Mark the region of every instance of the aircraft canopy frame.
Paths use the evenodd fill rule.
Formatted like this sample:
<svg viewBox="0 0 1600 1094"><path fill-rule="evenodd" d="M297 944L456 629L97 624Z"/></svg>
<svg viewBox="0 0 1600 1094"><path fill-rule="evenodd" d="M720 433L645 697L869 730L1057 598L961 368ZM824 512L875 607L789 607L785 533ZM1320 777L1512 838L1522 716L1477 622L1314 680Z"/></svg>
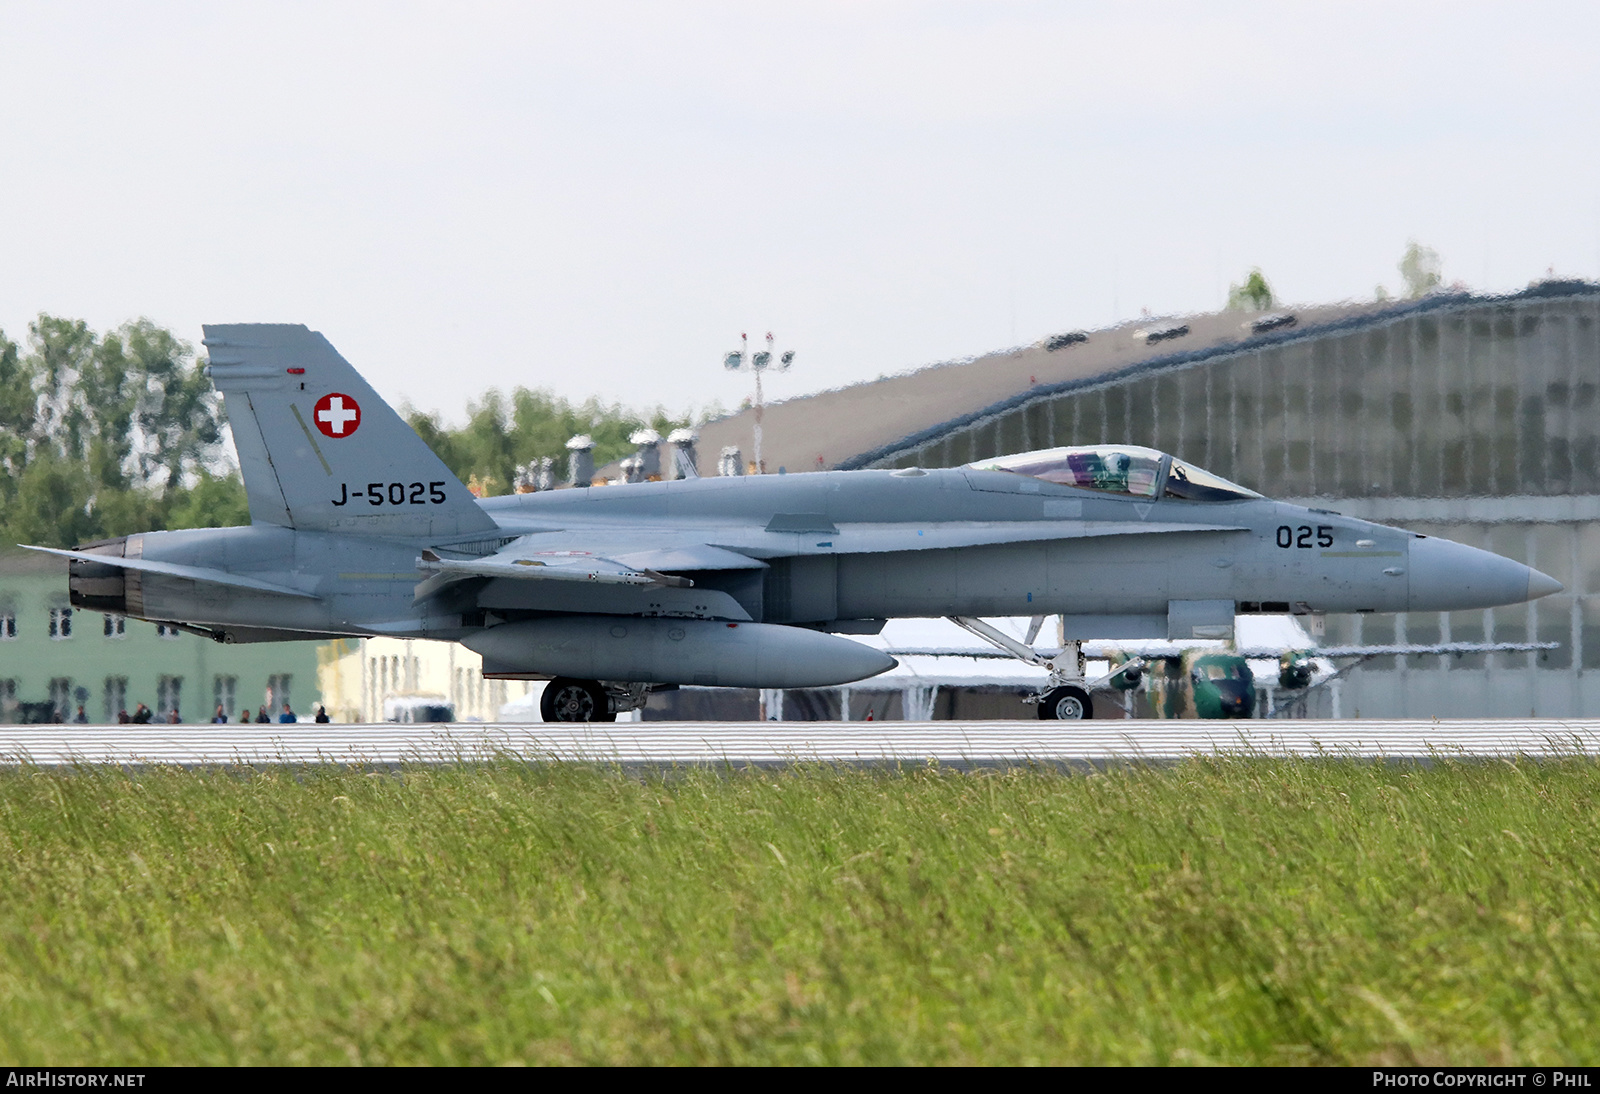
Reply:
<svg viewBox="0 0 1600 1094"><path fill-rule="evenodd" d="M1174 498L1182 500L1213 502L1260 499L1262 495L1196 466L1156 450L1140 446L1103 444L1059 447L977 461L964 465L970 469L1008 472L1064 486L1143 499Z"/></svg>

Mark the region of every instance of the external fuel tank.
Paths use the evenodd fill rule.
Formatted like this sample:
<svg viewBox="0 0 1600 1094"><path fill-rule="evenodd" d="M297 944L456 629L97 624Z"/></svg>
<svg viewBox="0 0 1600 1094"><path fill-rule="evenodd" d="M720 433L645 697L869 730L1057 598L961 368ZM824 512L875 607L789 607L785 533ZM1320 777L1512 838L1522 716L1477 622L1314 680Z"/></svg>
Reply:
<svg viewBox="0 0 1600 1094"><path fill-rule="evenodd" d="M484 656L486 677L559 676L609 681L768 688L796 688L833 686L870 677L894 667L898 662L881 651L842 637L804 628L760 623L608 616L568 616L522 621L491 627L463 638L463 644Z"/></svg>

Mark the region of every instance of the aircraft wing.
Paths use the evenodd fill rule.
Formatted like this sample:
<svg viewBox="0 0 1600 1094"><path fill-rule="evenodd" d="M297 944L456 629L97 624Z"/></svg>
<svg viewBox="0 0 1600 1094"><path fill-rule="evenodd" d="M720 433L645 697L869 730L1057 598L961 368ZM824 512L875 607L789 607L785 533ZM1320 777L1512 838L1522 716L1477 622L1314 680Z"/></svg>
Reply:
<svg viewBox="0 0 1600 1094"><path fill-rule="evenodd" d="M849 523L834 526L825 517L802 514L779 514L764 529L744 528L716 529L705 534L706 541L761 557L816 554L860 554L953 548L1008 543L1134 535L1209 533L1249 531L1241 526L1127 521L1064 520L1060 521L943 521L918 525L910 523Z"/></svg>
<svg viewBox="0 0 1600 1094"><path fill-rule="evenodd" d="M473 561L512 560L519 558L548 560L549 555L565 552L575 556L585 554L612 560L625 568L664 571L742 569L766 569L765 562L737 551L711 545L709 540L715 538L700 530L652 529L645 533L631 528L594 528L536 532L522 535L493 554Z"/></svg>
<svg viewBox="0 0 1600 1094"><path fill-rule="evenodd" d="M823 514L776 514L765 526L743 523L639 531L636 526L604 525L529 532L488 559L530 550L585 552L606 558L636 570L675 571L767 568L764 559L805 555L844 555L940 549L997 544L1100 537L1249 531L1242 526L1130 521L948 521L919 524L904 522L835 524Z"/></svg>
<svg viewBox="0 0 1600 1094"><path fill-rule="evenodd" d="M1185 646L1174 643L1158 643L1139 641L1133 650L1112 643L1088 641L1082 644L1082 651L1087 659L1102 660L1116 654L1130 654L1151 659L1179 656L1187 650L1195 648L1195 642ZM1014 654L992 647L893 647L884 650L892 657L912 656L957 657L980 659L1016 659ZM1047 660L1059 655L1061 650L1038 650L1039 656Z"/></svg>
<svg viewBox="0 0 1600 1094"><path fill-rule="evenodd" d="M320 599L316 594L295 588L212 568L146 560L19 544L26 549L89 563L100 564L164 576L301 598Z"/></svg>
<svg viewBox="0 0 1600 1094"><path fill-rule="evenodd" d="M1559 642L1533 642L1463 643L1314 647L1276 647L1246 648L1233 651L1240 656L1253 659L1276 658L1286 653L1291 653L1320 658L1370 657L1392 655L1437 655L1509 652L1524 652L1559 648Z"/></svg>
<svg viewBox="0 0 1600 1094"><path fill-rule="evenodd" d="M517 580L580 582L621 585L692 586L690 579L665 575L662 570L766 569L766 564L748 556L698 542L673 542L672 534L649 536L601 531L597 532L555 532L522 536L490 555L472 558L448 558L433 550L425 550L418 560L418 569L431 575L416 587L416 599L423 600L452 583L470 578L508 578Z"/></svg>
<svg viewBox="0 0 1600 1094"><path fill-rule="evenodd" d="M689 586L689 579L667 575L666 571L766 569L764 558L892 552L1085 537L1244 531L1236 526L1108 521L934 522L920 526L901 523L835 525L819 514L778 514L764 528L744 523L693 529L653 529L643 533L635 527L588 527L527 533L487 556L451 559L447 547L422 552L417 568L428 575L415 589L416 603L434 596L448 586L472 578L586 582L603 584Z"/></svg>
<svg viewBox="0 0 1600 1094"><path fill-rule="evenodd" d="M464 559L444 559L432 550L424 550L418 561L419 570L433 574L464 578L478 577L591 582L605 584L647 585L657 582L649 574L611 559L587 551L529 551L503 550L487 557Z"/></svg>
<svg viewBox="0 0 1600 1094"><path fill-rule="evenodd" d="M1215 650L1250 659L1276 659L1287 652L1315 658L1341 658L1395 655L1436 655L1536 651L1559 648L1559 642L1526 643L1503 642L1499 643L1461 643L1318 647L1254 647L1230 649L1219 643ZM1122 644L1103 642L1084 642L1083 654L1089 659L1103 659L1112 655L1137 656L1152 660L1178 656L1199 647L1194 641L1186 644L1133 641ZM929 647L925 648L893 648L886 651L892 656L936 656L990 659L1010 659L1014 655L991 647ZM1060 650L1040 650L1039 654L1047 659L1060 654Z"/></svg>

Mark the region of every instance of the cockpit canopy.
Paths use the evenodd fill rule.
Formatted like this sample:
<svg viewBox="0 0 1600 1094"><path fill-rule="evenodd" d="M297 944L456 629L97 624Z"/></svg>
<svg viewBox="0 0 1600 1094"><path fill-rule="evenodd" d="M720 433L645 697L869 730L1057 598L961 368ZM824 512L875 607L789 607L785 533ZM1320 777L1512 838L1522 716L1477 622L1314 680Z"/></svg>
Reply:
<svg viewBox="0 0 1600 1094"><path fill-rule="evenodd" d="M977 461L967 465L971 469L1009 472L1066 486L1143 498L1169 497L1195 501L1234 501L1262 497L1257 493L1153 449L1122 445L1099 445L1056 448Z"/></svg>

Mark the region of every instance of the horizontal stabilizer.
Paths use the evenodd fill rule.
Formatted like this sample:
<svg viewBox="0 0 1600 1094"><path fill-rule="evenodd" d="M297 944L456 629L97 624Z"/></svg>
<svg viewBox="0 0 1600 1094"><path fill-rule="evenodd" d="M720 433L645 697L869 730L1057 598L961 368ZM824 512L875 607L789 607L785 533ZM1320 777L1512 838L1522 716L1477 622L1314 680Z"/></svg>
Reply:
<svg viewBox="0 0 1600 1094"><path fill-rule="evenodd" d="M294 588L211 568L101 554L91 554L69 550L26 545L19 545L31 550L55 555L82 562L135 570L147 573L268 593L316 600L321 598L315 594Z"/></svg>

